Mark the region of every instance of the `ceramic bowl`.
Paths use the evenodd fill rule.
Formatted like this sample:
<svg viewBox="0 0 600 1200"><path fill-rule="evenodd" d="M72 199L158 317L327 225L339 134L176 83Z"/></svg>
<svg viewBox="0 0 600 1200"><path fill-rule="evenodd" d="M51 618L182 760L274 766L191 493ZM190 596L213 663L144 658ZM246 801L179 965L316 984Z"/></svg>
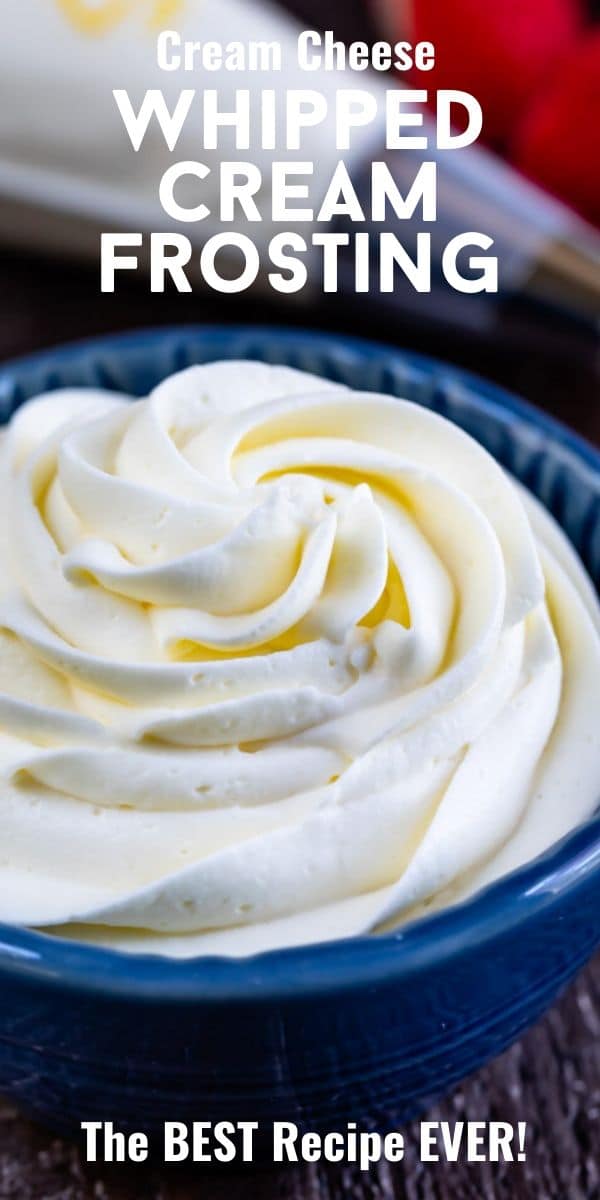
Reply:
<svg viewBox="0 0 600 1200"><path fill-rule="evenodd" d="M392 933L264 954L244 960L210 958L182 961L132 956L71 943L12 927L0 926L0 1090L56 1128L75 1129L82 1120L111 1120L120 1126L151 1131L167 1120L257 1119L266 1130L274 1119L333 1129L350 1120L381 1129L405 1120L508 1045L550 1005L600 942L600 817L596 816L538 859L461 904ZM189 328L113 337L63 348L5 366L0 373L0 419L5 420L26 397L64 385L92 385L142 395L167 375L190 364L225 358L249 358L290 365L366 389L406 397L448 416L476 437L553 511L582 556L597 586L600 579L600 454L540 412L480 380L433 361L385 347L333 335L257 328Z"/></svg>

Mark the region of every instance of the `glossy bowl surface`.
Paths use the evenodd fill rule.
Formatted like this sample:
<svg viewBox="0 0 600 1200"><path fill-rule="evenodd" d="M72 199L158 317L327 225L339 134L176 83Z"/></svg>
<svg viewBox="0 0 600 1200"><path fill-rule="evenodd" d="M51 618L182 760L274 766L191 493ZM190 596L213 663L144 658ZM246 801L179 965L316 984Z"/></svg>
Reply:
<svg viewBox="0 0 600 1200"><path fill-rule="evenodd" d="M183 962L118 954L0 925L0 1090L58 1129L76 1129L82 1120L112 1120L120 1126L151 1131L167 1120L259 1120L267 1154L271 1120L293 1120L307 1127L333 1129L350 1120L385 1129L413 1114L506 1046L550 1005L600 942L600 816L596 816L540 858L459 905L390 934L264 954L245 960L206 958ZM264 328L189 327L145 332L76 344L6 365L0 372L0 422L31 395L62 386L101 386L141 396L168 374L194 363L227 358L249 358L295 366L367 390L403 396L448 416L474 435L548 506L573 540L598 588L600 581L600 453L540 412L479 379L420 356L341 336Z"/></svg>

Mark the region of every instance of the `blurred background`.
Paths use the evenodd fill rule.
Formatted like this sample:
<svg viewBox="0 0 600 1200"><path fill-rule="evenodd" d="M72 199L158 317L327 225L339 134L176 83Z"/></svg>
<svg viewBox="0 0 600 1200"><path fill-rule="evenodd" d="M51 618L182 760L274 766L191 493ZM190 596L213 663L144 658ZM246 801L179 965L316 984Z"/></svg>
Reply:
<svg viewBox="0 0 600 1200"><path fill-rule="evenodd" d="M440 189L440 223L490 232L511 268L498 297L460 297L442 289L423 299L400 285L396 297L353 297L350 287L335 296L312 295L309 304L256 290L236 298L205 293L152 295L145 279L121 273L115 295L100 294L98 255L77 255L58 232L48 239L29 199L26 205L0 174L0 278L2 285L0 359L68 340L147 325L204 322L244 322L307 325L369 336L454 361L516 390L600 443L600 81L600 0L407 0L286 0L284 7L307 28L332 29L341 40L433 40L437 53L435 71L407 82L415 86L463 88L477 96L484 110L484 149L456 159L451 180ZM44 172L54 151L39 103L28 115L43 130L35 175L44 210ZM18 125L11 125L15 97L0 119L0 159L20 156ZM8 0L4 28L4 76L10 71L11 32L33 0ZM78 104L77 71L71 62L72 86L61 80L61 103ZM43 0L66 11L72 3L98 9L107 0ZM94 156L92 123L86 146L61 148L61 153ZM264 37L259 8L254 4L255 37ZM54 46L39 45L36 56L52 59ZM181 76L179 86L201 86L196 78ZM539 191L529 192L525 179L534 181ZM357 75L346 86L365 86ZM99 228L120 228L115 224L100 222ZM66 212L66 231L74 214ZM128 86L126 78L110 86ZM319 86L313 76L305 86Z"/></svg>

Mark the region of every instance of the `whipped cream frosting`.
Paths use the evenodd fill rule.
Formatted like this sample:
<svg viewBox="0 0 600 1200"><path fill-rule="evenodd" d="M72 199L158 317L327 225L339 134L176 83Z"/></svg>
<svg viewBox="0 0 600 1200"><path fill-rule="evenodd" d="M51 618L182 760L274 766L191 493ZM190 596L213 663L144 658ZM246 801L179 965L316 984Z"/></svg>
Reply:
<svg viewBox="0 0 600 1200"><path fill-rule="evenodd" d="M195 367L171 377L142 401L91 390L56 391L23 405L2 439L0 469L0 920L133 951L238 954L377 930L462 897L545 849L593 811L600 791L600 614L593 587L561 531L543 510L460 428L419 406L382 395L358 393L290 369L234 361Z"/></svg>

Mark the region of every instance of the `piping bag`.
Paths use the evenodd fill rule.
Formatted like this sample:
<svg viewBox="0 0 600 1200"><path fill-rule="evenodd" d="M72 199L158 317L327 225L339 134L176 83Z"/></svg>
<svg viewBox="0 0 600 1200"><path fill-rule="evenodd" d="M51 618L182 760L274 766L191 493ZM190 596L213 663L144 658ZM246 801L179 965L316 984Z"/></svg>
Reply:
<svg viewBox="0 0 600 1200"><path fill-rule="evenodd" d="M286 158L314 163L310 203L317 208L341 156L368 213L372 160L385 160L403 196L423 160L437 159L438 187L437 221L426 225L388 215L384 227L396 233L410 253L420 228L432 234L432 291L419 295L399 273L393 294L371 294L369 302L391 314L408 314L420 321L492 334L512 301L526 308L528 324L558 315L561 327L575 331L596 361L600 344L600 236L566 208L529 183L493 155L475 145L458 150L385 150L385 92L396 85L396 76L338 71L302 71L296 54L300 27L280 8L260 0L5 0L0 48L0 239L68 254L98 255L100 231L154 230L166 232L173 228L160 205L158 187L162 174L173 161L200 159L212 169L201 194L208 206L217 208L218 161L239 158L259 165L265 183L256 200L263 219L245 229L259 249L290 224L272 225L269 163ZM136 109L148 88L160 89L171 112L183 88L218 89L220 110L233 109L236 89L249 88L256 113L251 125L256 143L244 152L235 151L233 130L224 130L217 152L203 148L200 125L191 114L172 153L154 121L135 154L113 96L113 89L126 89ZM157 64L157 36L161 29L176 30L184 42L280 42L284 70L246 72L225 70L163 71ZM274 89L283 120L286 89L313 89L325 94L329 119L303 131L301 151L264 151L260 144L259 106L261 89ZM440 269L443 248L454 234L478 229L492 237L499 262L499 292L464 296L448 287ZM381 118L354 130L350 152L336 150L334 130L336 95L340 88L369 89L377 99ZM339 258L338 291L356 300L351 235ZM198 247L224 228L217 217L179 227ZM313 304L322 287L318 270L312 270L298 300ZM372 233L377 247L382 225L368 219L360 228ZM331 229L353 235L357 229L342 217ZM269 266L266 261L262 281L266 294ZM309 228L303 223L300 232L309 241Z"/></svg>

